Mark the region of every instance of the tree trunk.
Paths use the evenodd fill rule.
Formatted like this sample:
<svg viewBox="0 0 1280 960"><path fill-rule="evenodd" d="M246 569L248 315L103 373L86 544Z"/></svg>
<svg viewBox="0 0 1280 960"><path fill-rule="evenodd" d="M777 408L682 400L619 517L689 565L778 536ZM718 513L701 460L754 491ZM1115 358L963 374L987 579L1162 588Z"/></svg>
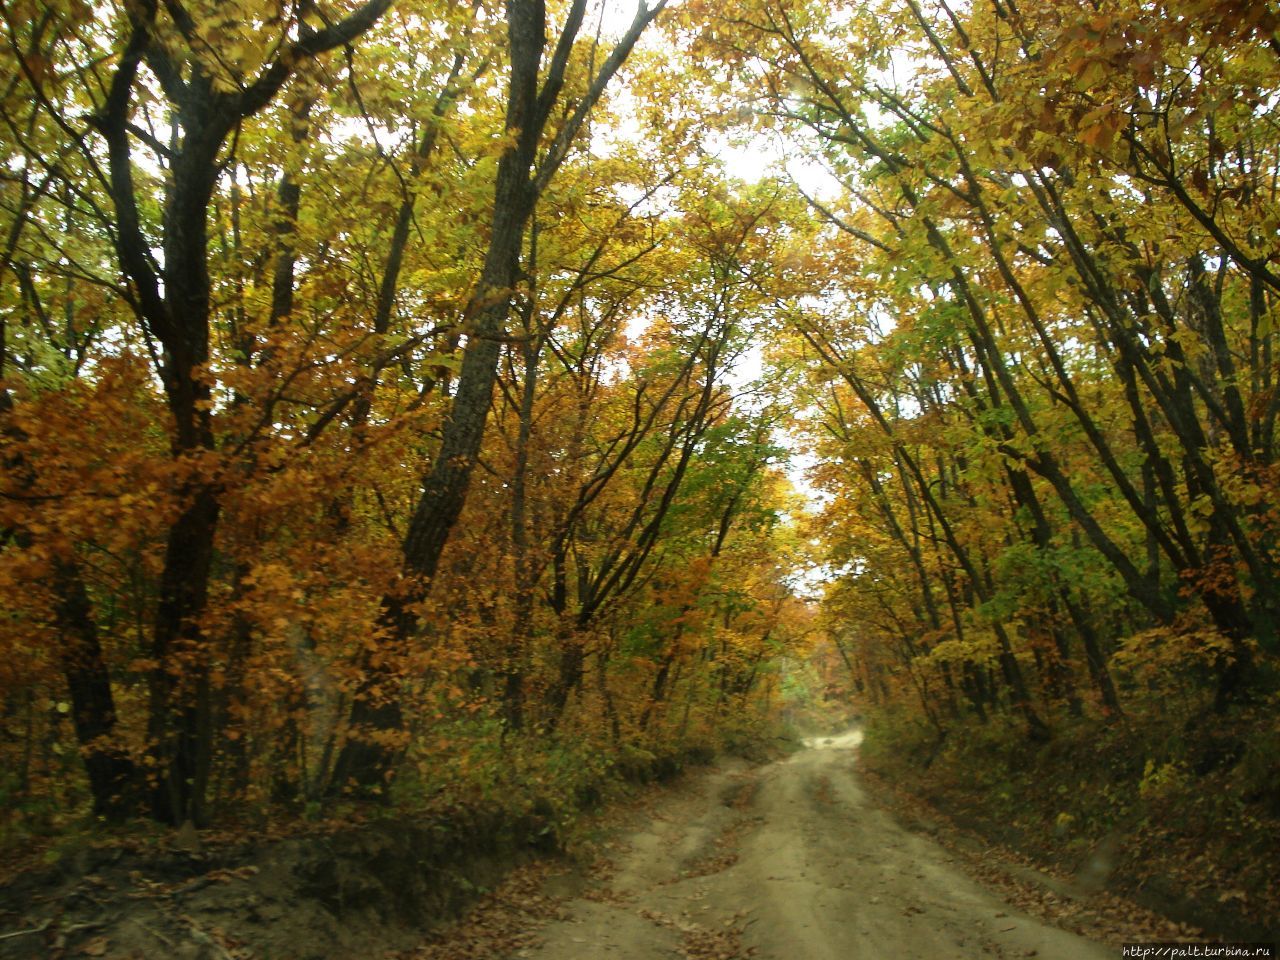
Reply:
<svg viewBox="0 0 1280 960"><path fill-rule="evenodd" d="M54 577L57 600L56 621L62 635L61 659L71 701L74 726L88 775L95 813L113 820L121 820L136 812L136 768L132 761L112 739L116 723L116 712L110 681L88 595L79 572L71 562L57 561Z"/></svg>
<svg viewBox="0 0 1280 960"><path fill-rule="evenodd" d="M394 699L395 665L417 630L417 618L410 612L414 603L423 599L438 568L451 531L461 513L484 435L510 310L521 278L520 261L523 239L538 196L558 168L590 112L648 24L666 4L664 0L647 9L641 4L628 30L599 69L585 95L558 130L549 152L538 162L539 147L550 116L559 99L572 50L585 13L585 0L573 0L545 72L540 70L547 43L545 3L540 0L506 0L510 64L505 130L515 140L498 159L490 239L482 271L464 315L465 346L455 396L442 430L441 445L425 478L402 545L404 583L400 592L383 600L383 633L377 656L366 653L359 664L365 677L356 692L351 719L351 738L338 759L333 787L376 788L389 778L397 753L384 745L404 728L399 704L370 700L372 690Z"/></svg>

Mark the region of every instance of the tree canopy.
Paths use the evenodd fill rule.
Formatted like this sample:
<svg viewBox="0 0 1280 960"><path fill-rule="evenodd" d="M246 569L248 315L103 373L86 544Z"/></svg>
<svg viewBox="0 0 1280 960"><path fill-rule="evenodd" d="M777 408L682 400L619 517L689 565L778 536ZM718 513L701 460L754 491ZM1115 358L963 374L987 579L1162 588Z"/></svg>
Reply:
<svg viewBox="0 0 1280 960"><path fill-rule="evenodd" d="M748 737L795 713L796 689L809 685L914 725L938 741L964 725L1013 724L1028 744L1050 741L1064 725L1163 714L1171 697L1219 717L1274 697L1279 621L1276 308L1280 290L1280 46L1276 5L1238 0L918 2L510 0L341 0L293 5L205 0L8 2L0 58L0 459L0 786L19 819L41 809L204 825L254 808L315 809L336 800L418 796L552 774L565 754L581 767ZM765 174L738 169L747 156L774 160Z"/></svg>

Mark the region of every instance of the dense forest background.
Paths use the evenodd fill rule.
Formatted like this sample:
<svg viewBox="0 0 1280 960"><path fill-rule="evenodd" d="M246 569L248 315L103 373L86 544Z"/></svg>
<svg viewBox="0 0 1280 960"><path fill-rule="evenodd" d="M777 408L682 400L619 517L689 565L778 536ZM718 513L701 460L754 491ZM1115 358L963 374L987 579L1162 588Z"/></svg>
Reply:
<svg viewBox="0 0 1280 960"><path fill-rule="evenodd" d="M367 798L401 804L488 802L565 812L604 779L760 738L831 712L865 713L873 767L968 788L995 818L1034 820L1085 844L1125 823L1140 832L1132 849L1203 850L1237 867L1240 901L1277 893L1264 868L1280 808L1277 378L1280 45L1276 5L1245 0L872 2L662 0L635 8L575 0L305 2L12 0L2 11L0 172L0 788L9 843L76 828L86 816L204 825L315 816Z"/></svg>

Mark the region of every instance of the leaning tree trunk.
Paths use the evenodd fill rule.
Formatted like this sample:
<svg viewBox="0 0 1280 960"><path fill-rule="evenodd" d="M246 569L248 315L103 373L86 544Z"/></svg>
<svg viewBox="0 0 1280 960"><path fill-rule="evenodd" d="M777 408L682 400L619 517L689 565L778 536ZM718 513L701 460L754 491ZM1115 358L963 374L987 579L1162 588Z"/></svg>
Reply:
<svg viewBox="0 0 1280 960"><path fill-rule="evenodd" d="M442 431L441 445L425 478L402 545L402 584L383 599L376 643L365 648L358 665L361 669L349 720L348 737L336 764L331 786L336 790L381 791L391 776L403 736L403 718L397 694L400 681L396 666L418 628L415 605L425 596L453 527L462 511L484 435L511 305L519 281L523 240L538 196L558 169L589 114L647 26L667 3L662 0L649 9L641 3L630 26L596 73L584 97L566 109L567 118L552 138L546 153L539 160L539 147L563 88L572 50L586 11L586 0L574 0L545 71L541 69L547 42L545 4L539 0L508 0L506 7L511 61L505 129L513 141L500 157L496 175L491 234L484 264L464 317L466 345L453 402Z"/></svg>

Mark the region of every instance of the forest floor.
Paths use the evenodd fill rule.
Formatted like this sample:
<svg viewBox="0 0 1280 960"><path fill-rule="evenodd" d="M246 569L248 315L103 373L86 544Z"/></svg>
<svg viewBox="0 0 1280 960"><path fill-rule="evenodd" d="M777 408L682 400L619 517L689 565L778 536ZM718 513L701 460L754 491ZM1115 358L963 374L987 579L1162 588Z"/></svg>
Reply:
<svg viewBox="0 0 1280 960"><path fill-rule="evenodd" d="M940 828L883 808L862 784L857 763L858 733L816 739L788 758L761 766L730 759L655 792L620 815L591 866L549 877L520 872L464 921L440 931L429 944L400 956L417 960L465 960L504 957L514 960L667 960L674 957L695 960L846 960L850 957L936 958L941 956L1086 960L1117 957L1121 941L1184 938L1194 934L1135 908L985 851L918 832L945 833ZM899 814L913 820L913 830L903 826Z"/></svg>

